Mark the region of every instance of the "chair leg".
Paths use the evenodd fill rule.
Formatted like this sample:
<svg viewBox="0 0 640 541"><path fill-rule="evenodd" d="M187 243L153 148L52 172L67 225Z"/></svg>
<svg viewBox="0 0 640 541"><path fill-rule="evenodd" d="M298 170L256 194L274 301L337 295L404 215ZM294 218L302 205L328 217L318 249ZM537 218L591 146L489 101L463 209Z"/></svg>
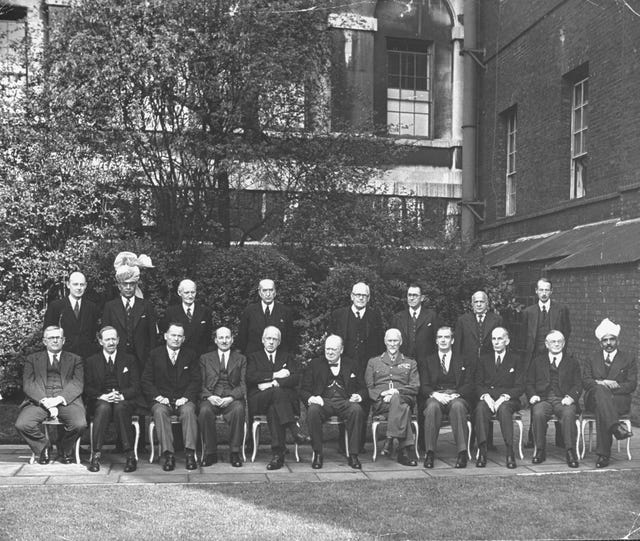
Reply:
<svg viewBox="0 0 640 541"><path fill-rule="evenodd" d="M515 422L518 427L519 431L519 450L520 460L524 460L523 447L523 424L521 420L516 420Z"/></svg>
<svg viewBox="0 0 640 541"><path fill-rule="evenodd" d="M80 453L80 442L81 438L79 435L78 437L75 444L75 452L76 464L81 464Z"/></svg>
<svg viewBox="0 0 640 541"><path fill-rule="evenodd" d="M576 419L576 428L577 432L576 439L576 444L575 451L578 457L579 456L580 449L580 439L581 431L580 433L581 423L580 419Z"/></svg>
<svg viewBox="0 0 640 541"><path fill-rule="evenodd" d="M348 458L350 456L349 445L349 436L347 430L345 426L344 435L345 453Z"/></svg>
<svg viewBox="0 0 640 541"><path fill-rule="evenodd" d="M414 443L415 448L414 450L416 457L417 461L421 459L419 451L418 441L419 435L419 426L417 420L412 420L412 425L414 429L415 434Z"/></svg>
<svg viewBox="0 0 640 541"><path fill-rule="evenodd" d="M632 460L632 458L630 450L630 439L632 438L626 438L626 448L627 452L628 460ZM631 424L630 420L624 420L623 422L625 423L627 430L631 431Z"/></svg>
<svg viewBox="0 0 640 541"><path fill-rule="evenodd" d="M242 453L243 463L247 461L245 449L247 433L247 424L246 419L243 425L243 434L242 449Z"/></svg>
<svg viewBox="0 0 640 541"><path fill-rule="evenodd" d="M371 426L372 430L373 448L373 452L372 461L375 462L377 457L377 430L379 423L379 421L373 421Z"/></svg>
<svg viewBox="0 0 640 541"><path fill-rule="evenodd" d="M134 440L134 455L137 463L138 459L138 445L140 437L140 425L138 420L132 419L132 424L134 428L135 435Z"/></svg>
<svg viewBox="0 0 640 541"><path fill-rule="evenodd" d="M92 457L94 453L94 447L93 428L94 424L93 421L91 421L89 426L90 438L90 453Z"/></svg>
<svg viewBox="0 0 640 541"><path fill-rule="evenodd" d="M257 453L257 449L259 444L259 429L260 421L256 421L254 420L252 424L253 451L252 453L251 462L254 462Z"/></svg>
<svg viewBox="0 0 640 541"><path fill-rule="evenodd" d="M471 431L472 429L471 422L467 419L468 431L467 452L469 460L473 460L471 449Z"/></svg>
<svg viewBox="0 0 640 541"><path fill-rule="evenodd" d="M150 454L149 463L154 463L155 453L154 435L155 429L155 423L152 419L149 423L148 434L149 434Z"/></svg>

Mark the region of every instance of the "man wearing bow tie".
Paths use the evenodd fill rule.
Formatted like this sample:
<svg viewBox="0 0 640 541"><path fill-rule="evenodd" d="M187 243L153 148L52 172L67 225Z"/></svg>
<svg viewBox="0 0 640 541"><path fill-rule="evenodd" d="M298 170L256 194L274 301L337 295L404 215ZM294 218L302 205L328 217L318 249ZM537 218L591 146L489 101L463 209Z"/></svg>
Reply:
<svg viewBox="0 0 640 541"><path fill-rule="evenodd" d="M119 339L117 332L113 327L103 327L98 334L102 351L89 357L85 364L85 393L89 415L93 417L93 453L90 460L89 471L99 472L103 442L108 425L113 418L117 433L121 440L126 460L124 471L128 473L136 470L137 463L133 449L135 441L132 417L135 410L135 401L140 391L139 375L135 358L129 354L117 351Z"/></svg>
<svg viewBox="0 0 640 541"><path fill-rule="evenodd" d="M453 351L452 346L454 342L453 333L450 327L444 326L437 329L436 340L438 351L428 358L421 385L424 396L428 397L424 413L424 426L426 457L424 467L430 469L434 467L435 450L443 416L447 414L450 422L457 451L455 468L465 468L467 464L467 443L469 435L467 420L470 410L470 405L475 396L475 357L463 357Z"/></svg>
<svg viewBox="0 0 640 541"><path fill-rule="evenodd" d="M303 375L299 393L301 400L308 405L307 422L310 432L313 451L312 469L320 469L323 465L323 443L322 424L334 414L345 423L349 439L349 451L348 464L355 469L362 469L358 456L363 413L360 404L366 389L361 379L357 374L354 362L343 355L343 341L338 335L330 335L325 341L325 356L313 359Z"/></svg>
<svg viewBox="0 0 640 541"><path fill-rule="evenodd" d="M193 351L182 347L184 340L184 329L180 323L171 322L165 335L166 344L151 351L142 376L142 391L151 405L151 410L157 430L161 454L164 458L163 471L171 471L175 469L174 440L171 425L171 415L177 415L182 428L186 459L186 470L193 470L197 468L195 453L198 429L197 425L196 404L201 387L201 376L197 356Z"/></svg>
<svg viewBox="0 0 640 541"><path fill-rule="evenodd" d="M221 413L229 426L230 462L233 467L242 467L240 455L245 423L246 369L246 358L238 352L231 350L233 339L230 329L223 327L216 329L215 338L216 350L202 355L199 360L202 379L201 401L198 420L204 440L204 457L201 465L206 468L218 462L217 447L216 414Z"/></svg>
<svg viewBox="0 0 640 541"><path fill-rule="evenodd" d="M417 466L417 460L412 456L411 448L414 444L416 435L413 433L411 420L412 412L420 386L418 371L416 362L400 353L402 338L399 329L388 329L385 334L384 339L386 350L383 354L369 360L365 374L365 381L372 404L373 415L387 415L387 440L398 440L398 452L397 459L398 463L404 466ZM393 441L387 441L385 448L390 449L393 445Z"/></svg>
<svg viewBox="0 0 640 541"><path fill-rule="evenodd" d="M520 361L520 357L508 348L510 340L508 331L502 327L497 327L492 332L493 353L482 355L476 369L476 381L477 393L480 399L474 413L474 425L476 432L479 449L476 467L485 467L487 460L487 438L493 414L498 419L506 448L506 467L512 469L516 467L515 455L513 449L513 413L520 409L520 397L524 391L524 382L525 370Z"/></svg>
<svg viewBox="0 0 640 541"><path fill-rule="evenodd" d="M277 294L274 281L270 279L261 279L257 290L261 302L249 304L241 315L237 340L238 347L245 356L263 349L262 339L265 328L269 326L276 326L281 333L280 350L286 352L293 352L296 346L293 323L293 314L291 308L275 300Z"/></svg>
<svg viewBox="0 0 640 541"><path fill-rule="evenodd" d="M596 468L603 468L609 465L612 440L614 436L618 440L629 438L632 434L623 423L618 422L620 415L629 413L631 406L631 396L637 385L637 360L631 355L618 349L618 342L621 326L606 318L595 329L595 334L600 343L601 351L593 355L584 365L583 382L585 393L585 408L596 415Z"/></svg>
<svg viewBox="0 0 640 541"><path fill-rule="evenodd" d="M209 351L212 337L212 314L211 309L196 300L197 292L197 285L191 280L185 279L180 282L177 292L182 302L168 307L162 320L161 331L165 332L169 322L175 321L182 323L185 330L185 338L183 346L194 351L199 356Z"/></svg>
<svg viewBox="0 0 640 541"><path fill-rule="evenodd" d="M570 354L564 351L565 342L564 335L559 331L553 330L546 335L546 352L537 356L531 361L526 378L526 393L531 407L531 422L536 450L532 463L539 464L546 460L546 442L547 424L552 415L558 417L566 451L566 460L569 467L576 469L579 465L576 446L577 434L576 419L579 409L578 402L582 389L581 372L579 362Z"/></svg>

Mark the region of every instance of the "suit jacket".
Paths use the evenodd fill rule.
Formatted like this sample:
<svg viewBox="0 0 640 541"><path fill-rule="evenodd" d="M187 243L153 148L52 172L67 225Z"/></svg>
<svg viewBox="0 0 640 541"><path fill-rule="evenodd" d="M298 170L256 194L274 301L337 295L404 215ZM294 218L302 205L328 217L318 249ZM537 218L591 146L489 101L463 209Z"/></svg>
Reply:
<svg viewBox="0 0 640 541"><path fill-rule="evenodd" d="M550 362L548 353L544 353L536 356L531 362L529 366L526 378L526 393L529 400L533 395L538 395L543 400L547 399L550 392ZM559 384L559 388L563 396L570 396L577 403L582 391L582 384L581 371L579 363L572 355L564 352L558 370Z"/></svg>
<svg viewBox="0 0 640 541"><path fill-rule="evenodd" d="M65 337L65 349L80 356L85 359L97 351L98 347L96 339L99 315L97 306L92 302L84 298L81 301L79 316L77 319L68 297L52 301L48 306L44 318L43 328L54 325L63 328Z"/></svg>
<svg viewBox="0 0 640 541"><path fill-rule="evenodd" d="M133 329L133 337L132 352L137 359L139 371L142 372L150 352L157 344L156 312L151 303L146 299L136 298L132 309ZM102 326L112 326L117 330L120 341L118 347L118 351L127 352L126 314L120 295L105 304L102 319Z"/></svg>
<svg viewBox="0 0 640 541"><path fill-rule="evenodd" d="M115 371L120 391L126 400L133 401L139 397L140 391L140 376L135 358L131 355L123 352L116 352L115 357ZM102 350L99 352L89 357L85 362L85 380L84 389L85 397L89 400L94 400L103 394L104 385L107 374L107 364Z"/></svg>
<svg viewBox="0 0 640 541"><path fill-rule="evenodd" d="M284 388L296 389L298 385L300 377L300 373L292 355L279 349L276 352L275 361L272 365L263 348L262 350L254 352L247 356L246 382L249 397L260 392L257 384L268 382L273 380L273 373L285 368L289 370L290 374L287 378L278 379L279 385Z"/></svg>
<svg viewBox="0 0 640 541"><path fill-rule="evenodd" d="M475 378L476 361L473 357L464 357L454 352L451 356L449 371L453 370L456 380L454 391L458 393L471 404L476 399ZM423 397L427 398L435 391L441 391L445 389L440 382L440 357L437 353L428 357L422 371L421 378L421 392Z"/></svg>
<svg viewBox="0 0 640 541"><path fill-rule="evenodd" d="M481 357L476 367L476 389L478 397L488 393L494 401L504 394L508 394L512 400L519 400L519 397L524 393L525 387L526 368L521 361L520 356L510 350L503 352L500 366L496 368L495 359L495 353L486 354Z"/></svg>
<svg viewBox="0 0 640 541"><path fill-rule="evenodd" d="M271 312L268 320L265 316L260 302L249 304L241 314L238 334L236 343L241 352L247 355L254 352L263 350L262 337L264 329L268 326L277 326L281 333L281 342L278 350L290 351L294 350L296 346L292 310L287 306L279 302L274 301L271 306Z"/></svg>
<svg viewBox="0 0 640 541"><path fill-rule="evenodd" d="M384 327L382 317L380 313L377 309L367 306L366 310L362 319L365 326L365 352L361 351L358 359L352 350L354 344L350 344L346 341L349 315L351 312L351 304L350 306L339 308L333 311L330 317L328 333L338 335L345 341L344 346L344 353L357 362L361 375L363 375L369 359L379 355L385 351L384 338Z"/></svg>
<svg viewBox="0 0 640 541"><path fill-rule="evenodd" d="M46 396L47 366L49 362L47 351L41 351L29 355L25 361L23 369L23 390L27 398L23 405L30 403L38 403ZM67 404L76 403L82 404L82 397L84 382L84 364L81 356L62 350L59 355L62 390L60 395L64 398Z"/></svg>
<svg viewBox="0 0 640 541"><path fill-rule="evenodd" d="M168 307L160 324L160 329L161 333L165 333L170 323L175 322L181 323L184 327L185 337L182 347L193 350L197 355L201 355L209 351L212 340L212 314L211 309L195 301L193 308L192 321L190 323L181 303L174 305Z"/></svg>
<svg viewBox="0 0 640 541"><path fill-rule="evenodd" d="M302 402L306 405L311 396L321 396L327 387L331 373L327 360L323 357L319 357L312 360L305 370L302 375L299 391L299 395ZM348 396L355 394L359 394L364 400L368 394L363 381L357 372L355 362L347 357L341 356L340 369L338 376Z"/></svg>
<svg viewBox="0 0 640 541"><path fill-rule="evenodd" d="M534 353L538 323L538 319L540 312L538 302L529 306L523 311L522 328L524 335L522 342L525 353L525 361L530 362ZM569 310L566 305L551 300L548 314L550 325L550 330L558 330L563 333L567 344L571 333L571 328Z"/></svg>
<svg viewBox="0 0 640 541"><path fill-rule="evenodd" d="M246 370L247 362L245 356L235 351L228 351L227 370L229 383L232 388L229 394L220 397L230 396L236 400L243 400L246 396ZM200 356L199 362L202 382L201 399L205 400L214 395L214 390L219 380L221 367L221 364L217 348L215 350Z"/></svg>
<svg viewBox="0 0 640 541"><path fill-rule="evenodd" d="M441 324L439 317L436 312L423 306L417 319L416 325L415 348L415 359L419 364L436 351L436 333ZM400 312L396 313L393 317L391 324L391 328L396 328L400 330L403 342L401 348L401 352L406 355L410 355L408 350L410 330L412 323L412 318L408 308Z"/></svg>
<svg viewBox="0 0 640 541"><path fill-rule="evenodd" d="M397 388L402 396L415 398L419 392L420 382L416 361L405 356L401 353L398 354L395 364L386 350L382 355L370 359L367 366L365 374L365 381L368 391L371 400L376 401L380 398L381 392L390 388L391 382L396 389Z"/></svg>
<svg viewBox="0 0 640 541"><path fill-rule="evenodd" d="M184 397L196 404L201 390L201 375L197 355L191 350L181 347L176 361L177 375L175 379L171 376L172 368L166 346L159 346L151 351L142 376L142 390L148 402L152 403L157 396L161 395L172 401Z"/></svg>
<svg viewBox="0 0 640 541"><path fill-rule="evenodd" d="M619 395L623 401L628 398L628 403L625 409L629 411L631 404L631 396L637 386L638 367L636 358L622 351L618 350L611 365L608 376L604 361L602 350L592 356L583 364L583 376L582 381L585 392L585 404L589 396L598 385L595 380L606 379L611 379L616 381L620 386L619 388L610 390L615 395Z"/></svg>
<svg viewBox="0 0 640 541"><path fill-rule="evenodd" d="M491 340L491 333L495 328L503 325L502 317L498 314L494 312L488 311L485 315L482 332L482 336L478 336L478 327L476 317L474 313L468 312L460 316L455 324L453 350L456 354L471 358L476 362L481 355L494 352Z"/></svg>

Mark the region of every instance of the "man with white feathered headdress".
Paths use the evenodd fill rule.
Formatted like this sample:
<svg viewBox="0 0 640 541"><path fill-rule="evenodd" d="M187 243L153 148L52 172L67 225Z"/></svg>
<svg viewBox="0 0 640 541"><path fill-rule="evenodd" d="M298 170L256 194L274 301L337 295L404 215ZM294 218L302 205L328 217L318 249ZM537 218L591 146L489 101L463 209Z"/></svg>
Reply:
<svg viewBox="0 0 640 541"><path fill-rule="evenodd" d="M595 328L595 335L599 342L601 350L592 356L585 364L583 374L583 386L585 390L585 406L588 411L595 413L596 423L596 468L603 468L609 465L611 444L613 437L619 440L629 438L632 434L623 423L619 422L619 416L629 413L631 405L631 396L637 385L637 361L633 356L618 349L618 342L621 326L606 318Z"/></svg>

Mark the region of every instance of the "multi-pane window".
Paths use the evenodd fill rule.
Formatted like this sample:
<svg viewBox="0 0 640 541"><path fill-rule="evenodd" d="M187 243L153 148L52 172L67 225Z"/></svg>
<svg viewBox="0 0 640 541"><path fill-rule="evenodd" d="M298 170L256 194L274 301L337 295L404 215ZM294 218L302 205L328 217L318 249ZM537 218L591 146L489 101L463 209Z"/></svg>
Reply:
<svg viewBox="0 0 640 541"><path fill-rule="evenodd" d="M509 110L506 116L506 178L505 201L505 216L511 216L516 213L516 144L517 128L517 113L515 108Z"/></svg>
<svg viewBox="0 0 640 541"><path fill-rule="evenodd" d="M419 40L388 38L387 43L387 119L388 133L392 135L402 135L426 137L430 137L431 111L432 105L431 82L431 50L428 42Z"/></svg>
<svg viewBox="0 0 640 541"><path fill-rule="evenodd" d="M573 84L572 92L571 141L571 175L570 198L579 198L584 196L586 192L587 168L587 152L586 139L588 126L587 119L588 93L588 76Z"/></svg>

